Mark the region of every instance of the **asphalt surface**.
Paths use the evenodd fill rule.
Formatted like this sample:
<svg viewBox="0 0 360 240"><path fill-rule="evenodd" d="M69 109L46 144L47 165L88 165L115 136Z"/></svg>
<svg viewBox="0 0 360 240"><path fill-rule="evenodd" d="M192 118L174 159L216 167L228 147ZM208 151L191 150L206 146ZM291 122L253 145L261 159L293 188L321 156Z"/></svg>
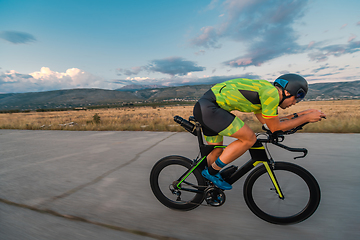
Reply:
<svg viewBox="0 0 360 240"><path fill-rule="evenodd" d="M313 134L299 133L286 137L285 144L294 147L308 147L309 153L306 158L294 160L291 158L298 155L273 146L270 150L274 159L296 163L310 171L318 180L322 193L322 199L318 210L307 220L296 225L281 226L268 223L258 218L247 208L242 195L243 178L233 185L233 190L225 192L227 199L225 204L219 208L205 206L201 206L191 211L184 212L168 209L156 200L151 191L149 183L149 174L156 161L167 155L182 155L192 159L198 155L197 139L188 133L154 132L92 132L0 130L0 240L17 239L142 239L290 239L360 239L360 189L360 163L359 150L360 134ZM233 163L239 166L250 158L247 153ZM231 138L226 138L226 143L232 142Z"/></svg>

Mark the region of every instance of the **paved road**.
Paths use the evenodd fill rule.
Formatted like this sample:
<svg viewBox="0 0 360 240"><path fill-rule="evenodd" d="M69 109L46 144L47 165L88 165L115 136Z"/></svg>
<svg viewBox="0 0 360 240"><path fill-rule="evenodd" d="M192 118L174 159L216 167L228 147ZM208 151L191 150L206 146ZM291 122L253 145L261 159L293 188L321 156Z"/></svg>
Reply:
<svg viewBox="0 0 360 240"><path fill-rule="evenodd" d="M297 155L275 147L271 147L274 159L289 160L306 168L317 178L322 190L322 201L316 213L309 219L296 225L284 226L273 225L263 221L252 214L245 204L242 195L242 180L234 184L234 190L226 192L227 198L226 204L219 208L202 206L188 212L174 211L163 206L154 197L149 186L149 173L155 162L163 156L177 154L192 158L197 155L196 138L187 133L151 132L89 132L0 130L0 239L119 239L276 239L319 239L323 240L342 239L360 239L360 194L359 187L360 179L359 134L310 134L300 133L287 137L285 143L294 147L305 147L309 149L309 155L305 159L291 160ZM250 157L246 154L236 161L239 165Z"/></svg>

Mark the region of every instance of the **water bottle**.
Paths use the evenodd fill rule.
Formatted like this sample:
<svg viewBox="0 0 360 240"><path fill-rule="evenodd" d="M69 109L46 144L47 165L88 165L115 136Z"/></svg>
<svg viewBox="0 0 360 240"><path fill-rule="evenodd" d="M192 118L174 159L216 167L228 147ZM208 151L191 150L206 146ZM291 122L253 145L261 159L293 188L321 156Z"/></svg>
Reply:
<svg viewBox="0 0 360 240"><path fill-rule="evenodd" d="M175 116L174 119L175 122L179 124L186 130L195 135L194 133L195 131L195 125L192 123L186 120L179 116Z"/></svg>

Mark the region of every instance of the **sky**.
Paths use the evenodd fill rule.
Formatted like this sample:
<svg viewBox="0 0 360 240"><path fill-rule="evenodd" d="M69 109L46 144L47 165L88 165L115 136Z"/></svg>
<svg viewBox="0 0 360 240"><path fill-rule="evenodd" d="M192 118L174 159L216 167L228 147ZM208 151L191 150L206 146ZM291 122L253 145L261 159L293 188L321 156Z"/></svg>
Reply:
<svg viewBox="0 0 360 240"><path fill-rule="evenodd" d="M160 0L153 1L141 0L136 1L80 0L0 0L0 93L37 92L63 89L88 88L117 89L127 85L154 85L173 86L216 83L235 78L265 79L271 81L286 73L296 73L305 77L309 83L351 81L360 80L360 0L196 0L184 0L180 1Z"/></svg>

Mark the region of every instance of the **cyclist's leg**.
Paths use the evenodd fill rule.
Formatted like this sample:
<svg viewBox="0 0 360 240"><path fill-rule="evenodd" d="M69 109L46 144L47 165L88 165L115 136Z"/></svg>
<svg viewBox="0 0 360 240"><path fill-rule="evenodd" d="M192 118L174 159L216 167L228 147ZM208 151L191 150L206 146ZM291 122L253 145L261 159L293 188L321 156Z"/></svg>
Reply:
<svg viewBox="0 0 360 240"><path fill-rule="evenodd" d="M223 148L216 148L208 155L207 156L207 162L208 166L212 165L216 160L222 153L223 152ZM213 136L208 136L204 135L205 141L206 141L208 145L223 145L223 136L219 135Z"/></svg>
<svg viewBox="0 0 360 240"><path fill-rule="evenodd" d="M238 130L234 133L229 134L232 138L233 137L238 139L236 140L227 146L220 156L221 163L228 164L230 163L242 155L255 144L256 140L256 137L253 131L244 123L244 125ZM214 162L213 167L214 169L219 170L221 169L221 166L219 166L215 163ZM223 131L222 134L224 134Z"/></svg>
<svg viewBox="0 0 360 240"><path fill-rule="evenodd" d="M233 137L237 139L226 147L218 158L214 162L213 160L211 165L213 169L218 171L222 169L222 168L236 159L246 152L250 148L251 148L256 141L256 137L253 131L241 120L237 117L235 115L233 121L222 131L218 134L225 136L229 136Z"/></svg>

